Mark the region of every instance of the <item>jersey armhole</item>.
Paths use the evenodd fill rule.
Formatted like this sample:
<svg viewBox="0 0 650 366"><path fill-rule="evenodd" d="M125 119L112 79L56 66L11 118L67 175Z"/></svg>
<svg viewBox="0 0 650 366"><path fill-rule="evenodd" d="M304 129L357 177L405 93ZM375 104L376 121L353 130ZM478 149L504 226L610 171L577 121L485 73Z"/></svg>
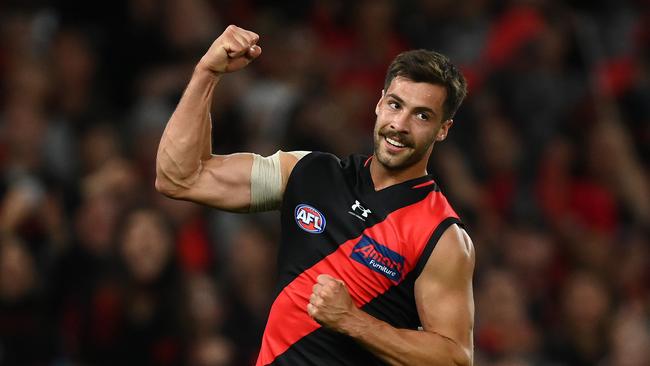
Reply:
<svg viewBox="0 0 650 366"><path fill-rule="evenodd" d="M448 217L441 222L440 222L436 228L433 232L418 259L418 261L413 271L416 279L420 276L434 249L441 237L444 233L450 226L454 224L458 224L462 229L464 226L460 219L456 217Z"/></svg>

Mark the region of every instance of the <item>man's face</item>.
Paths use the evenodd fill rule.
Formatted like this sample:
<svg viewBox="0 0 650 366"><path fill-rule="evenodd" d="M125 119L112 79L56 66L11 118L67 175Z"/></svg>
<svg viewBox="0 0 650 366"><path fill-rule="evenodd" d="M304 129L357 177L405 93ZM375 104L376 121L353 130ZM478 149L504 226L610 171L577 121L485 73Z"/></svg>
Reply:
<svg viewBox="0 0 650 366"><path fill-rule="evenodd" d="M386 168L392 170L406 169L429 157L434 142L443 140L452 124L452 120L443 121L443 107L447 92L443 86L420 82L415 82L400 76L394 78L388 88L384 90L375 110L377 118L374 130L374 145L376 158Z"/></svg>

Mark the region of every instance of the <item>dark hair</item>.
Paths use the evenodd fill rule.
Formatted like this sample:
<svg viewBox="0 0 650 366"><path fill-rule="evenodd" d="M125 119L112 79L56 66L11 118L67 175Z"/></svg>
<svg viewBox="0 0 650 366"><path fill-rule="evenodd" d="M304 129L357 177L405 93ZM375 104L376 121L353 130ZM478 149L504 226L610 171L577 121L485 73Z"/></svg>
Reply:
<svg viewBox="0 0 650 366"><path fill-rule="evenodd" d="M444 104L443 120L447 120L452 118L461 104L467 93L467 84L465 78L455 65L445 56L439 53L428 50L421 49L408 51L399 54L390 65L387 72L384 85L384 90L387 90L390 84L395 77L400 76L416 82L423 82L445 86L447 93Z"/></svg>

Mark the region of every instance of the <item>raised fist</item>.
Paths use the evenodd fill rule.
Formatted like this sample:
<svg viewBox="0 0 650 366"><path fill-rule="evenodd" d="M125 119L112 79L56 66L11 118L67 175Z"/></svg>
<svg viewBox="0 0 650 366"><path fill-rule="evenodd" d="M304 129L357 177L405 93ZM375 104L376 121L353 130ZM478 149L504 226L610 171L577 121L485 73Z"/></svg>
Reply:
<svg viewBox="0 0 650 366"><path fill-rule="evenodd" d="M243 29L233 25L229 25L225 30L212 44L200 61L198 67L204 68L216 74L221 74L240 70L260 55L262 50L257 44L259 37L256 33Z"/></svg>

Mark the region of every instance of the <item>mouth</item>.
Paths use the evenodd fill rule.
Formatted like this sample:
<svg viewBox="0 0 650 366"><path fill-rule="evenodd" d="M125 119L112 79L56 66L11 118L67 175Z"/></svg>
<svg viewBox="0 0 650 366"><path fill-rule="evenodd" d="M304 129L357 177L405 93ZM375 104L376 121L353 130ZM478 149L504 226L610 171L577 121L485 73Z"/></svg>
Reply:
<svg viewBox="0 0 650 366"><path fill-rule="evenodd" d="M403 151L408 148L412 147L412 145L408 139L403 136L399 134L394 134L389 133L385 134L381 134L382 138L386 143L386 147L388 151L394 153L398 153Z"/></svg>
<svg viewBox="0 0 650 366"><path fill-rule="evenodd" d="M396 140L385 136L384 138L387 143L393 146L398 148L402 148L406 147L406 145Z"/></svg>

